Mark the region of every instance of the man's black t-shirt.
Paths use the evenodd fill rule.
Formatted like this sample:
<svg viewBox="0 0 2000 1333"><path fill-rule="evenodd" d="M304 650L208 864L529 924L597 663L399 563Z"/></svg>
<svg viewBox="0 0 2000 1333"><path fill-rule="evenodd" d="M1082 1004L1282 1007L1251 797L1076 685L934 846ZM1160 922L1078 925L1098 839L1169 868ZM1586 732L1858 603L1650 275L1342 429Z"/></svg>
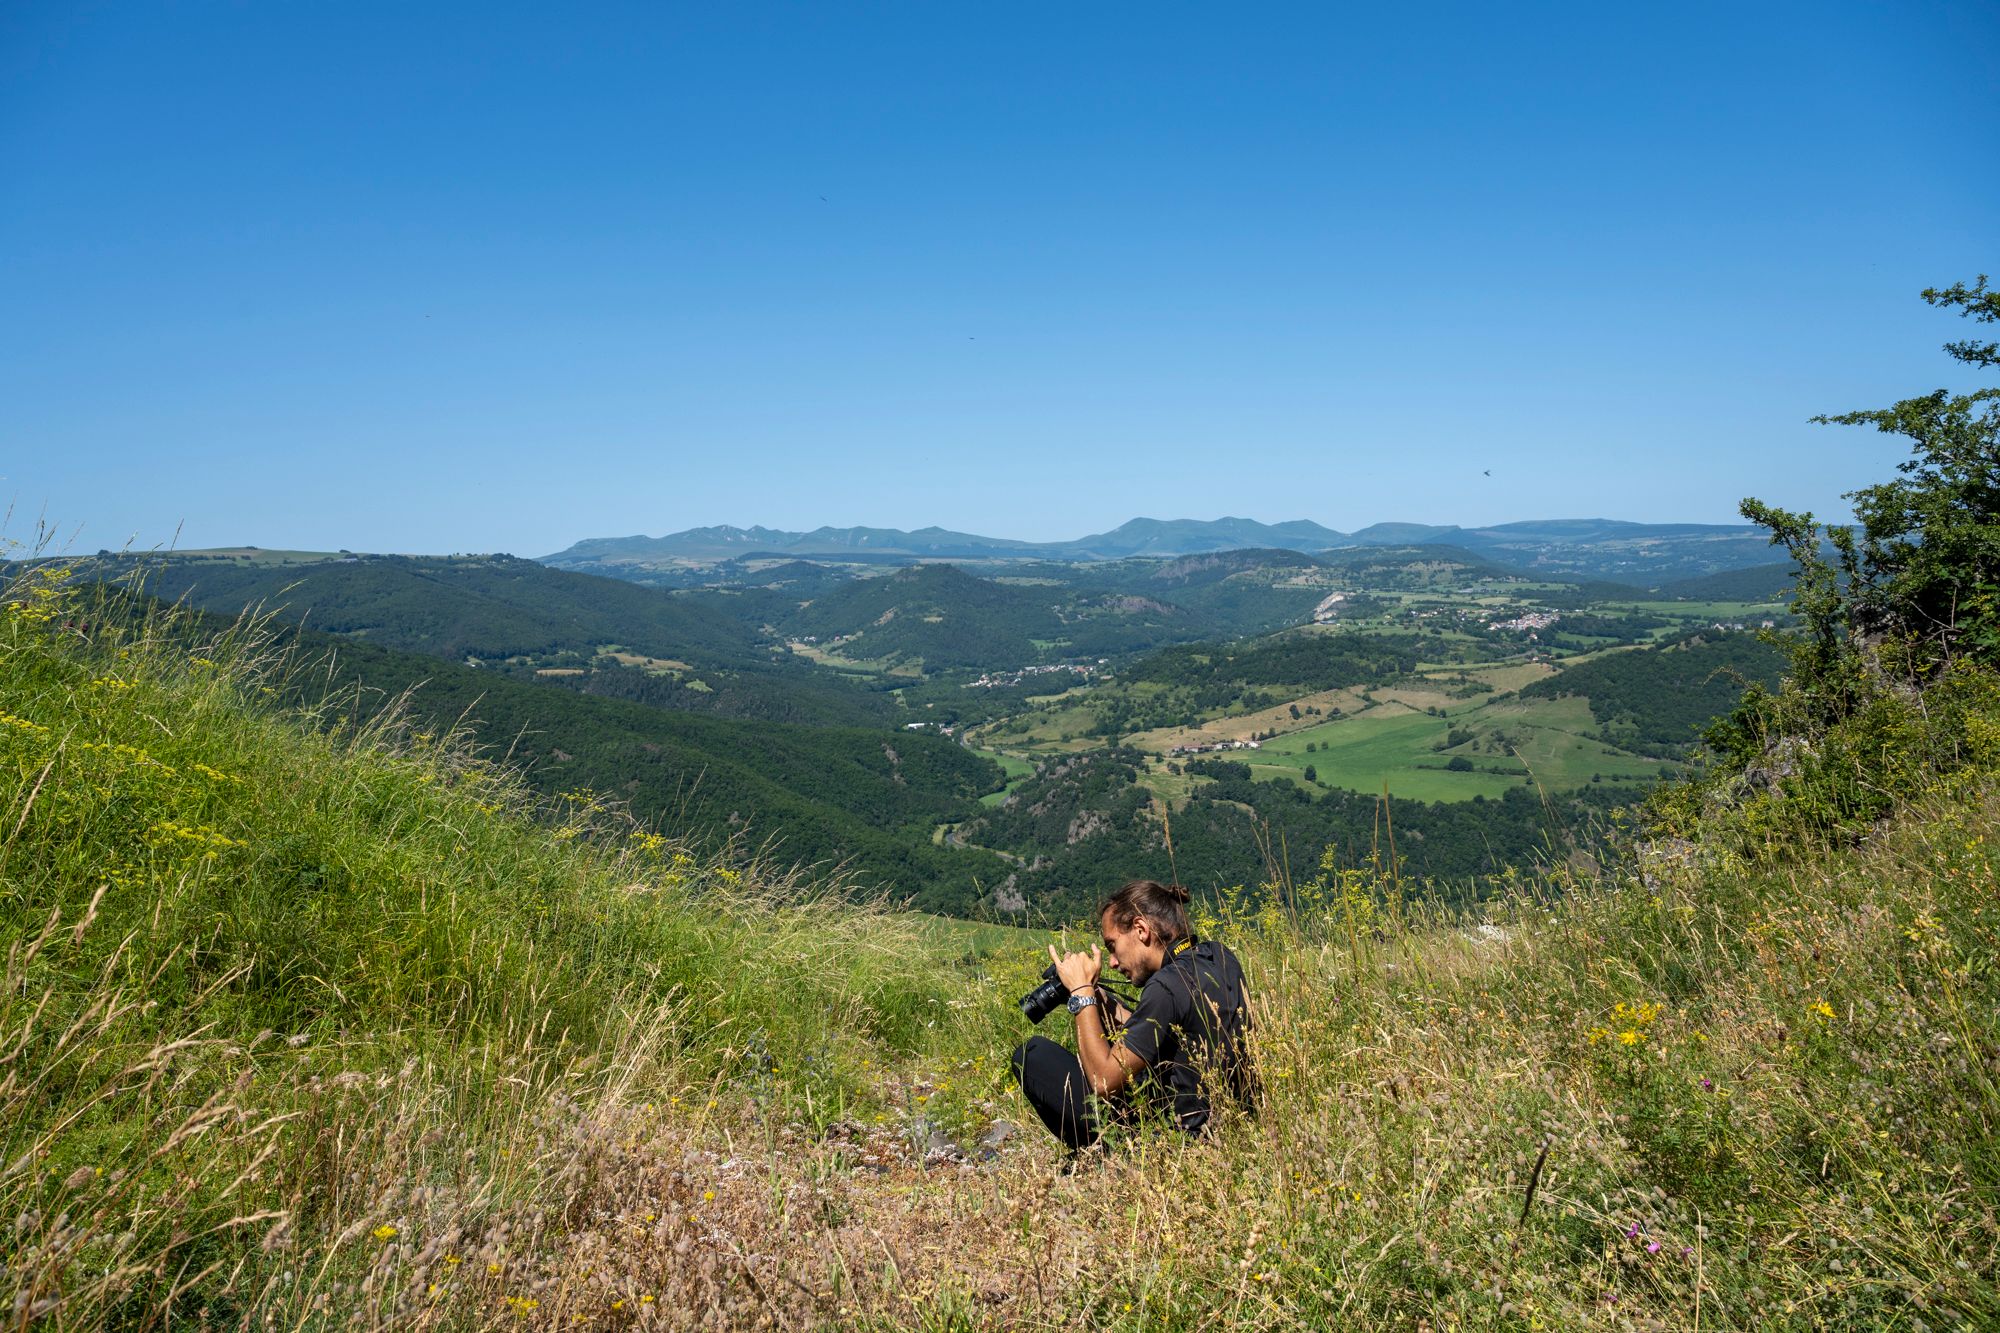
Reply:
<svg viewBox="0 0 2000 1333"><path fill-rule="evenodd" d="M1195 1134L1204 1128L1211 1114L1210 1092L1219 1085L1248 1108L1256 1092L1245 1039L1250 1025L1241 967L1232 952L1215 940L1181 946L1147 982L1125 1028L1124 1047L1146 1062L1153 1100L1184 1130Z"/></svg>

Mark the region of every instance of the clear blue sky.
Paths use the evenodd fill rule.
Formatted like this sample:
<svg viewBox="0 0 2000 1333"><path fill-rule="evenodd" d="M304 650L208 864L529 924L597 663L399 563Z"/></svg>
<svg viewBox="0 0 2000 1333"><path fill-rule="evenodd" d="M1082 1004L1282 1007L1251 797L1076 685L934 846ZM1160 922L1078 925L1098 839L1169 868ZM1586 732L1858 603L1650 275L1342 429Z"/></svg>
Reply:
<svg viewBox="0 0 2000 1333"><path fill-rule="evenodd" d="M1804 420L1958 382L1938 346L1963 328L1919 303L1917 289L2000 268L2000 6L1990 3L1736 5L591 5L287 3L43 4L0 5L0 491L19 539L43 513L85 550L132 541L394 550L551 552L575 539L719 523L929 525L1028 538L1074 537L1137 516L1486 523L1548 516L1730 522L1744 493L1826 513L1905 456L1897 441Z"/></svg>

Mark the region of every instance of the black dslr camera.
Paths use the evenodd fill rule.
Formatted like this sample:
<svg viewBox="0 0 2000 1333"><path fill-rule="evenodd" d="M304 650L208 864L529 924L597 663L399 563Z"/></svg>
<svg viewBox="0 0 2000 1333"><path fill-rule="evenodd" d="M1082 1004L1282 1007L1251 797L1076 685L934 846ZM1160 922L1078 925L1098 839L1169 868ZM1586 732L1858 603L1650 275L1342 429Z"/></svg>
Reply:
<svg viewBox="0 0 2000 1333"><path fill-rule="evenodd" d="M1059 978L1056 966L1052 963L1044 971L1042 981L1019 1000L1019 1008L1031 1024L1038 1024L1054 1010L1066 1005L1069 991Z"/></svg>
<svg viewBox="0 0 2000 1333"><path fill-rule="evenodd" d="M1066 1006L1070 992L1060 979L1055 965L1051 964L1043 972L1041 982L1019 1001L1019 1007L1030 1023L1038 1024L1053 1011ZM1123 994L1100 977L1094 990L1108 1003L1114 999L1128 1006L1135 1002L1129 995ZM1113 1011L1101 1011L1101 1017L1107 1032L1116 1027L1118 1021Z"/></svg>

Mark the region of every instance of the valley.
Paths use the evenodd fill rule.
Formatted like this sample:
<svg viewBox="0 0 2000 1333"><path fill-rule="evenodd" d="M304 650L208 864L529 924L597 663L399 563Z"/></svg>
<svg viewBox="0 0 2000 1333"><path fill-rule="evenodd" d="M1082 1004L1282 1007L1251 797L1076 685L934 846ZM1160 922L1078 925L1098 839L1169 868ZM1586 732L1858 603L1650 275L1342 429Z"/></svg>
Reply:
<svg viewBox="0 0 2000 1333"><path fill-rule="evenodd" d="M990 546L950 564L900 555L877 549L684 558L675 580L614 578L504 556L408 557L240 550L103 561L102 575L220 616L271 615L323 662L313 688L353 690L351 708L403 706L436 726L465 725L551 797L585 791L703 843L844 870L856 890L952 915L1027 924L1075 915L1108 880L1135 873L1177 878L1211 891L1386 858L1445 897L1476 898L1511 867L1588 847L1611 812L1695 761L1698 729L1753 683L1774 684L1782 654L1757 634L1788 624L1782 571L1765 564L1682 575L1692 559L1684 536L1665 536L1652 587L1512 568L1455 543L1349 545L1308 553L1275 546L1080 559ZM1566 564L1604 563L1573 537ZM1387 848L1377 830L1388 821L1402 840Z"/></svg>

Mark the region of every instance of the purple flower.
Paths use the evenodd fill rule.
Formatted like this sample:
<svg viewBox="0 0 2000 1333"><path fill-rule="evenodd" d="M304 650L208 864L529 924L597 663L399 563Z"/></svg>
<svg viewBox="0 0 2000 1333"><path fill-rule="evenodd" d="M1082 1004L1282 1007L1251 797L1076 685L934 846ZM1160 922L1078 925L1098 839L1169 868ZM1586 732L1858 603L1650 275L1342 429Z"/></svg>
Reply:
<svg viewBox="0 0 2000 1333"><path fill-rule="evenodd" d="M1705 1077L1700 1080L1701 1087L1705 1090L1711 1090L1713 1086L1712 1081Z"/></svg>
<svg viewBox="0 0 2000 1333"><path fill-rule="evenodd" d="M1656 1240L1647 1242L1646 1249L1647 1253L1657 1253L1661 1248L1660 1243Z"/></svg>
<svg viewBox="0 0 2000 1333"><path fill-rule="evenodd" d="M1640 1231L1639 1223L1635 1221L1629 1228L1626 1234L1629 1239L1637 1239Z"/></svg>

